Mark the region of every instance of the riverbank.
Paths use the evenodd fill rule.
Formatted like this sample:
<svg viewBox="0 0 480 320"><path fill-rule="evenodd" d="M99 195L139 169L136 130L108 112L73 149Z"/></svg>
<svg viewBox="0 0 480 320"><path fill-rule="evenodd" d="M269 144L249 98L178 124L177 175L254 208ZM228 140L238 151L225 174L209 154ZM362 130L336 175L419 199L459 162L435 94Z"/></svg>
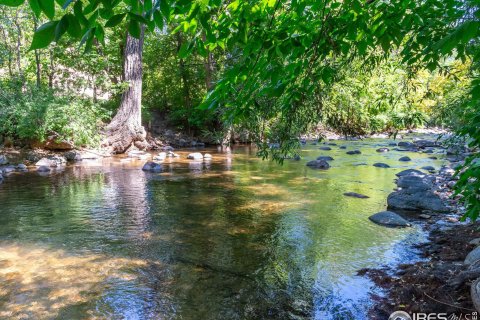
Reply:
<svg viewBox="0 0 480 320"><path fill-rule="evenodd" d="M429 233L427 242L414 245L412 250L418 250L420 261L412 263L370 269L370 268L359 270L358 275L368 277L379 287L383 289L384 294L372 294L373 306L370 312L370 319L388 319L392 312L400 310L405 311L410 314L417 313L426 313L469 314L476 311L472 298L477 299L471 292L471 285L480 275L480 271L475 263L467 263L465 259L480 243L480 223L460 222L465 209L458 203L459 197L452 199L452 189L455 179L452 175L453 169L446 169L430 176L436 181L437 194L443 199L449 201L449 213L438 213L431 216L418 213L411 213L407 218L411 223L421 227L425 231Z"/></svg>

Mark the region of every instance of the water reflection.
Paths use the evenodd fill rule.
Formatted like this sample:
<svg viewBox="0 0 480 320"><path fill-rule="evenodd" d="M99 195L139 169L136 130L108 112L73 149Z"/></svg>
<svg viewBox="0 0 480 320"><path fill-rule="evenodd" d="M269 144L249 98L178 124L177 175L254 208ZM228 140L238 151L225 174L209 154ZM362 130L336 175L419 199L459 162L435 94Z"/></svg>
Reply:
<svg viewBox="0 0 480 320"><path fill-rule="evenodd" d="M323 154L315 147L307 146L303 152L304 161L286 161L283 167L251 157L252 149L234 149L225 153L214 153L210 162L184 160L186 151L180 159L171 159L163 164L164 172L157 174L141 172L141 161L122 162L119 158L108 162L70 167L62 173L53 172L46 178L33 173L11 177L0 189L0 275L2 284L0 295L0 317L20 317L23 313L32 318L105 318L146 319L171 318L195 319L296 318L322 317L364 319L371 283L355 276L356 270L410 257L397 243L409 236L420 242L423 234L415 229L400 230L382 228L369 222L367 218L371 213L385 209L386 196L393 186L394 174L406 164L397 163L398 155L376 153L379 143L362 144L362 156L345 157L342 148L328 152L335 158L329 171L317 171L305 167L305 162ZM440 164L420 154L415 154L417 165ZM347 191L369 194L369 200L342 196ZM372 167L373 163L383 161L394 167L388 170ZM367 162L368 166L354 166L359 161ZM358 148L359 144L349 142L349 148Z"/></svg>

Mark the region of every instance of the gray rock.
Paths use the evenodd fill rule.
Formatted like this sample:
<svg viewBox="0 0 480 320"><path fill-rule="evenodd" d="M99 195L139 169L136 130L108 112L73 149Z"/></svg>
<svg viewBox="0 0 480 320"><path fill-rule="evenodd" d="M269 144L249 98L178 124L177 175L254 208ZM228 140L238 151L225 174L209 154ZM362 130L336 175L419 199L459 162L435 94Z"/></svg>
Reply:
<svg viewBox="0 0 480 320"><path fill-rule="evenodd" d="M427 140L416 140L418 141L414 141L414 145L420 148L433 147L438 147L442 146L435 141Z"/></svg>
<svg viewBox="0 0 480 320"><path fill-rule="evenodd" d="M469 242L469 244L473 245L478 246L480 245L480 238L476 238L474 239Z"/></svg>
<svg viewBox="0 0 480 320"><path fill-rule="evenodd" d="M362 194L361 194L353 192L347 192L342 195L352 197L364 199L368 198L370 197Z"/></svg>
<svg viewBox="0 0 480 320"><path fill-rule="evenodd" d="M391 167L387 164L383 163L374 163L373 166L381 168L389 168Z"/></svg>
<svg viewBox="0 0 480 320"><path fill-rule="evenodd" d="M53 160L54 159L42 158L37 163L36 161L35 166L42 167L57 167L58 165L57 161Z"/></svg>
<svg viewBox="0 0 480 320"><path fill-rule="evenodd" d="M5 175L6 175L15 171L16 170L15 166L11 165L1 168L1 172Z"/></svg>
<svg viewBox="0 0 480 320"><path fill-rule="evenodd" d="M302 158L298 155L295 155L293 159L293 160L298 161L302 160L300 159Z"/></svg>
<svg viewBox="0 0 480 320"><path fill-rule="evenodd" d="M21 163L17 165L16 168L19 171L24 171L22 172L28 171L28 169L26 165L22 163Z"/></svg>
<svg viewBox="0 0 480 320"><path fill-rule="evenodd" d="M428 150L424 150L423 153L427 154L431 154L435 151L431 149L426 149Z"/></svg>
<svg viewBox="0 0 480 320"><path fill-rule="evenodd" d="M325 170L329 168L330 166L328 162L324 160L312 160L314 161L310 161L305 165L307 166L314 169L321 169Z"/></svg>
<svg viewBox="0 0 480 320"><path fill-rule="evenodd" d="M65 157L67 161L82 161L82 156L80 152L73 150L64 153L64 157Z"/></svg>
<svg viewBox="0 0 480 320"><path fill-rule="evenodd" d="M330 156L320 156L315 159L318 160L330 161L334 160L334 158Z"/></svg>
<svg viewBox="0 0 480 320"><path fill-rule="evenodd" d="M37 168L37 172L49 172L52 170L47 166L40 166Z"/></svg>
<svg viewBox="0 0 480 320"><path fill-rule="evenodd" d="M432 217L430 215L426 214L420 214L418 217L422 219L429 219Z"/></svg>
<svg viewBox="0 0 480 320"><path fill-rule="evenodd" d="M5 165L9 163L9 162L6 156L4 155L0 155L0 165Z"/></svg>
<svg viewBox="0 0 480 320"><path fill-rule="evenodd" d="M204 160L205 159L209 159L208 160L212 159L212 155L207 153L203 155Z"/></svg>
<svg viewBox="0 0 480 320"><path fill-rule="evenodd" d="M166 146L162 148L164 152L165 151L174 151L174 148L170 146Z"/></svg>
<svg viewBox="0 0 480 320"><path fill-rule="evenodd" d="M160 164L153 162L150 161L146 163L145 164L142 169L143 171L156 172L160 172L162 170L162 166Z"/></svg>
<svg viewBox="0 0 480 320"><path fill-rule="evenodd" d="M418 190L413 188L411 189L404 189L391 193L387 198L388 208L395 210L416 211L426 210L434 212L448 212L448 209L443 203L439 196L429 190Z"/></svg>
<svg viewBox="0 0 480 320"><path fill-rule="evenodd" d="M167 155L167 153L165 152L161 152L157 155L153 157L155 158L152 159L159 161L162 161L166 159Z"/></svg>
<svg viewBox="0 0 480 320"><path fill-rule="evenodd" d="M318 149L328 151L332 150L332 148L327 146L323 146Z"/></svg>
<svg viewBox="0 0 480 320"><path fill-rule="evenodd" d="M377 148L376 152L381 152L381 153L390 151L390 149L388 148L383 147L378 149Z"/></svg>
<svg viewBox="0 0 480 320"><path fill-rule="evenodd" d="M397 177L400 177L408 175L414 175L425 176L425 173L421 171L414 169L406 169L408 170L404 170L396 174Z"/></svg>
<svg viewBox="0 0 480 320"><path fill-rule="evenodd" d="M33 163L38 161L43 158L42 157L41 155L34 151L29 151L26 155L26 160L27 160Z"/></svg>
<svg viewBox="0 0 480 320"><path fill-rule="evenodd" d="M399 162L400 161L404 162L411 161L411 158L407 156L406 156L399 158Z"/></svg>
<svg viewBox="0 0 480 320"><path fill-rule="evenodd" d="M328 144L328 145L333 146L337 146L337 144L332 142L331 142L329 143Z"/></svg>
<svg viewBox="0 0 480 320"><path fill-rule="evenodd" d="M407 227L412 225L406 220L397 214L393 212L389 211L383 211L375 214L369 217L370 220L375 223L386 226L391 227Z"/></svg>
<svg viewBox="0 0 480 320"><path fill-rule="evenodd" d="M351 155L361 154L361 151L359 150L354 150L352 151L347 151L346 154Z"/></svg>
<svg viewBox="0 0 480 320"><path fill-rule="evenodd" d="M433 172L437 170L432 166L425 166L421 168L421 169L431 172Z"/></svg>
<svg viewBox="0 0 480 320"><path fill-rule="evenodd" d="M470 252L469 252L464 261L465 264L468 265L472 264L473 263L478 260L480 260L480 247L477 247Z"/></svg>
<svg viewBox="0 0 480 320"><path fill-rule="evenodd" d="M403 189L411 189L417 191L427 190L431 190L433 187L433 183L432 178L426 176L412 175L405 175L407 176L402 176L398 179L397 184L397 186Z"/></svg>
<svg viewBox="0 0 480 320"><path fill-rule="evenodd" d="M402 141L398 143L398 146L403 147L411 148L416 146L412 143L412 142Z"/></svg>
<svg viewBox="0 0 480 320"><path fill-rule="evenodd" d="M201 153L197 152L193 153L188 154L187 159L200 160L204 159L203 158L203 155Z"/></svg>
<svg viewBox="0 0 480 320"><path fill-rule="evenodd" d="M346 149L348 147L344 146L340 146L339 149Z"/></svg>
<svg viewBox="0 0 480 320"><path fill-rule="evenodd" d="M471 299L476 310L480 310L480 278L478 278L472 283L470 289Z"/></svg>

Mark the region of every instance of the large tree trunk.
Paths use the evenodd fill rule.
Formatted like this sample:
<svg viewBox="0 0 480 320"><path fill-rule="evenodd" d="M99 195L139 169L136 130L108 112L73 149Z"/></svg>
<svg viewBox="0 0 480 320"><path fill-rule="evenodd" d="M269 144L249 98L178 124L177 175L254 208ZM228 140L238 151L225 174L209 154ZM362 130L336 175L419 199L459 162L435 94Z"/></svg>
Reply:
<svg viewBox="0 0 480 320"><path fill-rule="evenodd" d="M123 94L118 112L107 127L107 136L105 145L109 147L112 153L124 153L132 144L141 149L145 149L149 146L146 140L146 132L141 123L141 107L142 85L142 62L143 40L144 31L142 30L140 39L136 39L129 34L127 36L124 52L124 60L123 64L124 74L124 81L128 82L129 86Z"/></svg>

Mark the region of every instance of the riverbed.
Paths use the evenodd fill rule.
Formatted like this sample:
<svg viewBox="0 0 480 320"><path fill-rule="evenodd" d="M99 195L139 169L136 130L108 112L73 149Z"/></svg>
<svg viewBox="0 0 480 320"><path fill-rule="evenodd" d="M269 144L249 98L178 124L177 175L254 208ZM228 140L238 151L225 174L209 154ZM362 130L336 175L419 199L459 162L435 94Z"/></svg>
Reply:
<svg viewBox="0 0 480 320"><path fill-rule="evenodd" d="M309 141L301 150L302 161L286 160L283 165L259 159L251 146L238 146L228 150L212 148L194 150L213 154L210 161L187 160L186 155L193 150L174 151L181 157L164 160L162 173L142 172L143 160L127 161L126 156L84 161L46 173L15 173L7 176L0 189L0 318L123 319L300 319L367 319L371 291L379 291L369 279L355 275L359 269L406 262L419 259L409 245L426 240L426 234L418 227L399 229L385 228L369 221L367 216L386 209L386 198L394 187L395 173L408 168L439 167L445 162L442 148L432 154L394 150L389 139L369 139L360 141L328 141L331 150L323 150ZM311 169L304 164L321 155L334 157L329 170ZM346 197L344 192L354 192L370 196L366 199ZM373 167L376 162L387 163L391 168ZM346 151L360 149L362 154L346 155ZM380 147L389 147L391 152L375 152ZM409 156L413 161L399 162L401 156Z"/></svg>

